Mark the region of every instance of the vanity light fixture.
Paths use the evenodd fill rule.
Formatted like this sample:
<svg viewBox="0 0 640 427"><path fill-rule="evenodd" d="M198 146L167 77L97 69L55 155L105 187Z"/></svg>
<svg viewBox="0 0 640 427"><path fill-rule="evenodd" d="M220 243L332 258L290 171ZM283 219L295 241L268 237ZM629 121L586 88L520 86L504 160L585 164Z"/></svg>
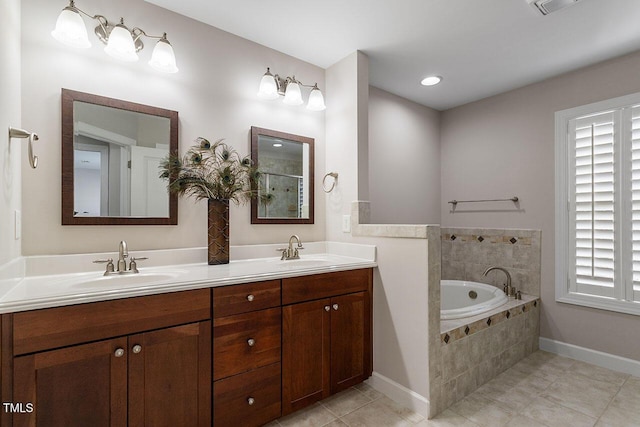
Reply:
<svg viewBox="0 0 640 427"><path fill-rule="evenodd" d="M301 87L311 88L306 108L312 111L321 111L326 109L323 95L316 82L313 86L303 84L293 76L282 78L277 74L273 75L268 67L266 72L263 76L261 80L257 96L262 99L271 100L276 99L280 96L284 96L283 103L290 105L300 105L304 103L302 98Z"/></svg>
<svg viewBox="0 0 640 427"><path fill-rule="evenodd" d="M442 77L438 76L428 76L421 81L422 86L432 86L436 85L442 81Z"/></svg>
<svg viewBox="0 0 640 427"><path fill-rule="evenodd" d="M51 33L54 38L60 42L69 46L79 48L89 48L91 44L88 38L86 27L82 15L86 16L99 22L94 31L99 40L106 45L105 52L116 59L133 63L139 59L137 53L144 48L142 36L158 40L154 48L149 65L158 71L175 74L178 70L173 49L164 32L162 36L149 35L137 26L130 30L124 23L124 19L120 17L120 22L114 25L101 15L91 15L76 7L74 0L70 0L69 5L62 10L56 22L55 28Z"/></svg>

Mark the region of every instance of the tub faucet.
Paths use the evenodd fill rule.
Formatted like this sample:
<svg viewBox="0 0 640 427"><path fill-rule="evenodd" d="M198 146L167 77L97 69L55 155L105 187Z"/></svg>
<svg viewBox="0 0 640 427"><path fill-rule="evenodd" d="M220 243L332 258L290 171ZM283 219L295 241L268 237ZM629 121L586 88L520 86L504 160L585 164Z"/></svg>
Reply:
<svg viewBox="0 0 640 427"><path fill-rule="evenodd" d="M487 276L488 273L493 270L499 270L505 273L506 275L507 281L505 291L506 295L509 296L513 293L515 294L511 282L511 276L509 272L504 268L495 266L491 266L484 271L483 276Z"/></svg>

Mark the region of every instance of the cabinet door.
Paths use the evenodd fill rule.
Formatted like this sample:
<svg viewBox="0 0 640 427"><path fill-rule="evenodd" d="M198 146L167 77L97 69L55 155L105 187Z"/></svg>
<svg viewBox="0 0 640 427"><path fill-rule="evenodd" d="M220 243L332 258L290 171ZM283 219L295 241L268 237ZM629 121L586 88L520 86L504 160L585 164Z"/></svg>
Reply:
<svg viewBox="0 0 640 427"><path fill-rule="evenodd" d="M211 426L211 321L204 321L130 336L128 340L129 362L129 426L168 426Z"/></svg>
<svg viewBox="0 0 640 427"><path fill-rule="evenodd" d="M324 299L305 303L295 304L283 307L283 344L282 367L283 376L282 407L282 413L285 415L329 396L330 390L330 356L330 299Z"/></svg>
<svg viewBox="0 0 640 427"><path fill-rule="evenodd" d="M13 426L113 427L127 425L127 365L126 338L120 338L27 355L14 358L14 389L13 402L22 404L23 413L13 413ZM33 411L29 413L28 403L33 404Z"/></svg>
<svg viewBox="0 0 640 427"><path fill-rule="evenodd" d="M367 292L359 292L331 298L331 390L332 394L350 387L363 381L370 375L369 368L370 326L370 306Z"/></svg>

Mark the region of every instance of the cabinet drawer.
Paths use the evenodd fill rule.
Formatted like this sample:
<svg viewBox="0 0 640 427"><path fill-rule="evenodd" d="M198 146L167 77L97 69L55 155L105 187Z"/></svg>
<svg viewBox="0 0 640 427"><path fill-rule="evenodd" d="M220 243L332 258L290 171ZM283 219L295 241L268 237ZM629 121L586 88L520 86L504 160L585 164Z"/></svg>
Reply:
<svg viewBox="0 0 640 427"><path fill-rule="evenodd" d="M139 297L24 312L13 314L14 355L18 355L76 344L105 339L150 330L210 319L211 315L210 296L210 289L197 290Z"/></svg>
<svg viewBox="0 0 640 427"><path fill-rule="evenodd" d="M281 416L281 367L279 362L271 365L229 378L214 382L214 423L215 427L236 426L250 427L263 425Z"/></svg>
<svg viewBox="0 0 640 427"><path fill-rule="evenodd" d="M262 282L213 288L213 313L214 317L220 317L260 310L267 308L276 307L280 305L280 280Z"/></svg>
<svg viewBox="0 0 640 427"><path fill-rule="evenodd" d="M372 269L361 269L354 270L288 278L282 280L282 304L285 305L300 302L356 292L369 290L372 282Z"/></svg>
<svg viewBox="0 0 640 427"><path fill-rule="evenodd" d="M214 381L223 378L280 361L281 351L281 307L271 309L214 319Z"/></svg>

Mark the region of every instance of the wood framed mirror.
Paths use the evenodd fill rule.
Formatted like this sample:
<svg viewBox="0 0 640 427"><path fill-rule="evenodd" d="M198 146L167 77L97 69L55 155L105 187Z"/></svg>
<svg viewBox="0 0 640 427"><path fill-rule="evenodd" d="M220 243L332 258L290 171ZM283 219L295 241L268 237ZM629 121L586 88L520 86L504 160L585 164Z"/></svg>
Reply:
<svg viewBox="0 0 640 427"><path fill-rule="evenodd" d="M263 128L251 127L251 154L253 162L257 164L261 175L258 188L260 194L268 194L270 199L268 203L261 202L260 198L251 200L251 224L314 224L314 139L306 137Z"/></svg>
<svg viewBox="0 0 640 427"><path fill-rule="evenodd" d="M159 163L168 153L178 153L178 112L66 89L62 89L62 225L177 225L178 204L176 195L168 193L166 181L159 179Z"/></svg>

